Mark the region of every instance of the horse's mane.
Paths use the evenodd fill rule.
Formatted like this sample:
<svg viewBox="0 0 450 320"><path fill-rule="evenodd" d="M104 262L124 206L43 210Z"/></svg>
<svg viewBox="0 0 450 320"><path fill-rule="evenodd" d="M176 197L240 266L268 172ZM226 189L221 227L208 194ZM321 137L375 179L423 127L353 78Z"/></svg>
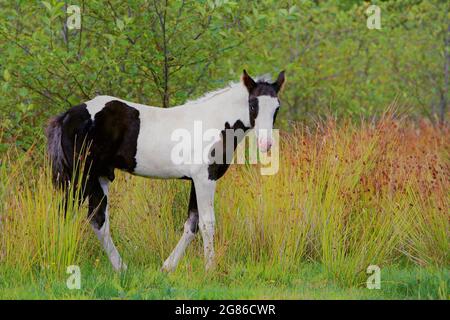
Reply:
<svg viewBox="0 0 450 320"><path fill-rule="evenodd" d="M192 100L188 100L184 105L188 105L199 104L205 102L217 96L227 93L234 94L234 93L239 94L244 87L241 81L231 82L225 87L208 92L200 97ZM255 78L255 81L259 83L268 83L272 80L269 74L265 74Z"/></svg>

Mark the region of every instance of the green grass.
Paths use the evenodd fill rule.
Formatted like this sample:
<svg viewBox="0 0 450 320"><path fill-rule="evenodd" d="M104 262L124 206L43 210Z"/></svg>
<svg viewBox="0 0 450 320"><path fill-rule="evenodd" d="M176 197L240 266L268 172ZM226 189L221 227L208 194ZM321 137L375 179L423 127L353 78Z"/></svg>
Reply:
<svg viewBox="0 0 450 320"><path fill-rule="evenodd" d="M205 274L201 259L189 259L191 265L183 264L175 273L167 274L159 271L159 265L136 268L131 267L125 275L113 272L106 260L97 266L87 265L81 266L81 290L69 290L66 285L67 275L53 276L49 277L43 272L37 272L32 276L24 277L13 269L5 270L0 269L1 276L0 285L0 299L447 299L450 280L449 270L428 268L390 266L381 270L381 290L369 290L363 285L355 287L343 287L326 277L323 266L317 263L306 263L299 266L295 272L285 272L266 268L262 265L237 265L232 267L227 275L217 273Z"/></svg>

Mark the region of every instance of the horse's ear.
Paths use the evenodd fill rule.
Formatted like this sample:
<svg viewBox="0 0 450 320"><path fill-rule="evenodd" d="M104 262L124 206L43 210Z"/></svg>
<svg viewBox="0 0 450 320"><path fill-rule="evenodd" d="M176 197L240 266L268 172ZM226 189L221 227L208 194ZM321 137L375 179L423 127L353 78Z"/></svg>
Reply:
<svg viewBox="0 0 450 320"><path fill-rule="evenodd" d="M256 83L248 74L245 69L243 71L242 80L247 89L249 93L256 87Z"/></svg>
<svg viewBox="0 0 450 320"><path fill-rule="evenodd" d="M277 79L272 85L277 93L282 89L285 82L285 72L284 70L280 72Z"/></svg>

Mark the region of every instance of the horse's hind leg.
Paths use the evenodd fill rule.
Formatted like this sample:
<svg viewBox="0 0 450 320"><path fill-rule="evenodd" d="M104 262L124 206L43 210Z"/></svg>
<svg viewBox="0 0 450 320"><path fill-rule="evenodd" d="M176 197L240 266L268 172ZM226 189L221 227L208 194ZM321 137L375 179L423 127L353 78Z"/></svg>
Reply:
<svg viewBox="0 0 450 320"><path fill-rule="evenodd" d="M91 219L91 224L95 233L103 246L113 267L117 271L122 270L126 270L126 266L123 262L111 238L108 209L108 189L110 181L106 177L101 177L91 182L89 196L89 216Z"/></svg>
<svg viewBox="0 0 450 320"><path fill-rule="evenodd" d="M165 271L172 271L176 268L178 264L180 259L182 258L187 247L193 239L198 230L198 221L199 221L195 188L193 183L191 183L190 200L189 202L188 217L184 225L184 232L181 238L173 251L169 257L165 261L162 268Z"/></svg>

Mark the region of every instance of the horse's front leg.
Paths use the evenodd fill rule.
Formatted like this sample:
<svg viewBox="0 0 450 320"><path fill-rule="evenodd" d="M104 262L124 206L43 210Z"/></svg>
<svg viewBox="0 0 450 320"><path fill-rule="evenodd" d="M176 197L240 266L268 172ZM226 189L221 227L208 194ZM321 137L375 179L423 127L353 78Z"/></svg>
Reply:
<svg viewBox="0 0 450 320"><path fill-rule="evenodd" d="M206 270L212 269L214 265L214 230L215 226L214 203L214 198L216 182L208 179L200 178L202 179L194 179L194 183L196 191L197 200L199 217L199 227L203 240Z"/></svg>

